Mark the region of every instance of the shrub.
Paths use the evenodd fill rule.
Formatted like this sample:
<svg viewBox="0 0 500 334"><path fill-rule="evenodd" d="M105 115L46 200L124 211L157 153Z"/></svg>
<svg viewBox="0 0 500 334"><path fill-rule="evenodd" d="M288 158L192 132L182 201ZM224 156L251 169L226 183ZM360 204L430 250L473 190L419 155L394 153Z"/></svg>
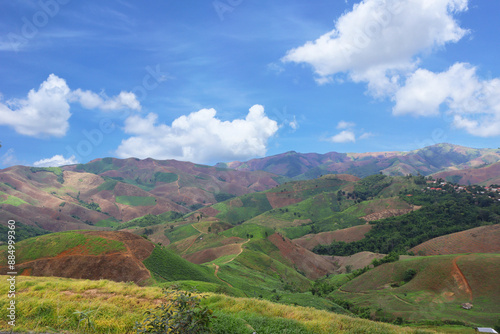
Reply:
<svg viewBox="0 0 500 334"><path fill-rule="evenodd" d="M159 306L155 311L150 310L145 313L147 316L141 324L137 323L135 327L137 333L152 333L159 334L163 333L182 334L197 334L210 333L210 324L212 317L212 311L206 307L200 307L201 298L194 295L190 292L177 291L164 289L168 301Z"/></svg>
<svg viewBox="0 0 500 334"><path fill-rule="evenodd" d="M415 269L407 269L405 272L403 279L405 282L409 282L416 274L417 273Z"/></svg>

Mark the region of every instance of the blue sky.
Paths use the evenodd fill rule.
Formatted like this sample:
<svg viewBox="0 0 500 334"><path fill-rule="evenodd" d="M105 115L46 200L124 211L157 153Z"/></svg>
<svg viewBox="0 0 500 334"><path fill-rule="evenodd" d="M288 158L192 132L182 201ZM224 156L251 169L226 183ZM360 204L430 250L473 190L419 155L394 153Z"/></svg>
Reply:
<svg viewBox="0 0 500 334"><path fill-rule="evenodd" d="M500 1L426 0L305 1L221 0L149 1L146 5L133 1L22 0L1 2L0 12L0 168L18 164L44 166L84 162L105 156L187 160L211 164L221 161L243 160L290 151L323 153L330 152L407 151L442 142L474 147L498 147L500 132L500 21Z"/></svg>

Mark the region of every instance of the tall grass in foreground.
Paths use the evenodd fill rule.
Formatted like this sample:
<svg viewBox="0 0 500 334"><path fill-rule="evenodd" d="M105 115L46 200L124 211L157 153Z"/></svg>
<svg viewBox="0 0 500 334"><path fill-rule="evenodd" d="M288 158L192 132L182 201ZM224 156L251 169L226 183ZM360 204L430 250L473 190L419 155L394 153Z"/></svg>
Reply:
<svg viewBox="0 0 500 334"><path fill-rule="evenodd" d="M82 326L91 323L94 333L134 333L134 324L144 319L144 312L165 302L166 298L160 287L139 287L132 283L119 283L103 280L97 281L39 277L17 277L16 311L16 331L25 331L67 333L84 333L87 329ZM400 327L388 324L373 322L309 308L288 306L255 299L229 297L210 293L206 294L202 304L213 310L216 317L212 321L212 329L214 333L284 333L320 334L325 333L371 333L375 334L424 333L436 333L430 331ZM8 299L3 297L0 301L0 330L10 330L6 316ZM0 295L7 296L7 284L1 284ZM85 322L79 322L82 313L86 315ZM4 281L7 276L0 276Z"/></svg>

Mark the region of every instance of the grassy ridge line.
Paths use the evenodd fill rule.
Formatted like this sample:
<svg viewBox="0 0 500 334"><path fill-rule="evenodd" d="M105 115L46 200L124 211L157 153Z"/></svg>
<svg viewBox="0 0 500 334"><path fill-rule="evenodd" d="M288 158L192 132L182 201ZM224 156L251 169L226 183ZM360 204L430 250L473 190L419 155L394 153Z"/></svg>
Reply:
<svg viewBox="0 0 500 334"><path fill-rule="evenodd" d="M105 280L95 281L45 277L17 277L17 289L24 292L16 296L17 316L15 331L47 331L51 329L61 333L77 333L83 331L78 326L78 320L73 313L77 311L94 310L91 317L95 327L95 333L110 333L121 334L134 333L133 329L135 321L141 321L146 310L154 308L164 297L159 287L140 287L130 283L118 283ZM230 327L232 333L278 333L282 332L315 334L338 333L352 334L357 333L389 334L410 333L435 333L437 332L402 327L355 318L309 308L288 306L255 299L237 298L209 293L202 303L214 310L217 317L212 320L214 333L227 333ZM7 299L3 297L0 301L0 330L12 329L7 323ZM0 287L0 294L5 295L9 287L3 283ZM0 279L5 280L7 276L0 276ZM247 328L249 323L254 329Z"/></svg>
<svg viewBox="0 0 500 334"><path fill-rule="evenodd" d="M21 263L29 261L36 260L41 258L54 257L69 249L79 246L84 246L86 255L98 255L113 252L125 251L126 248L123 242L75 232L59 232L28 239L18 242L16 246L16 257L17 263ZM0 247L0 265L6 265L7 259L7 245Z"/></svg>

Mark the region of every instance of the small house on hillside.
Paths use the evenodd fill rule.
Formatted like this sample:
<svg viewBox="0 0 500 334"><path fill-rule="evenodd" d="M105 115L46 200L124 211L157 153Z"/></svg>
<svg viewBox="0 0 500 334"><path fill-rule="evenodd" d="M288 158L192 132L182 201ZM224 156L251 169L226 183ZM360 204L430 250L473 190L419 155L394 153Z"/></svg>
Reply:
<svg viewBox="0 0 500 334"><path fill-rule="evenodd" d="M461 305L462 308L468 310L472 309L473 305L470 303L465 303Z"/></svg>
<svg viewBox="0 0 500 334"><path fill-rule="evenodd" d="M481 327L477 327L476 330L477 333L494 333L498 334L498 333L495 329L491 328Z"/></svg>

